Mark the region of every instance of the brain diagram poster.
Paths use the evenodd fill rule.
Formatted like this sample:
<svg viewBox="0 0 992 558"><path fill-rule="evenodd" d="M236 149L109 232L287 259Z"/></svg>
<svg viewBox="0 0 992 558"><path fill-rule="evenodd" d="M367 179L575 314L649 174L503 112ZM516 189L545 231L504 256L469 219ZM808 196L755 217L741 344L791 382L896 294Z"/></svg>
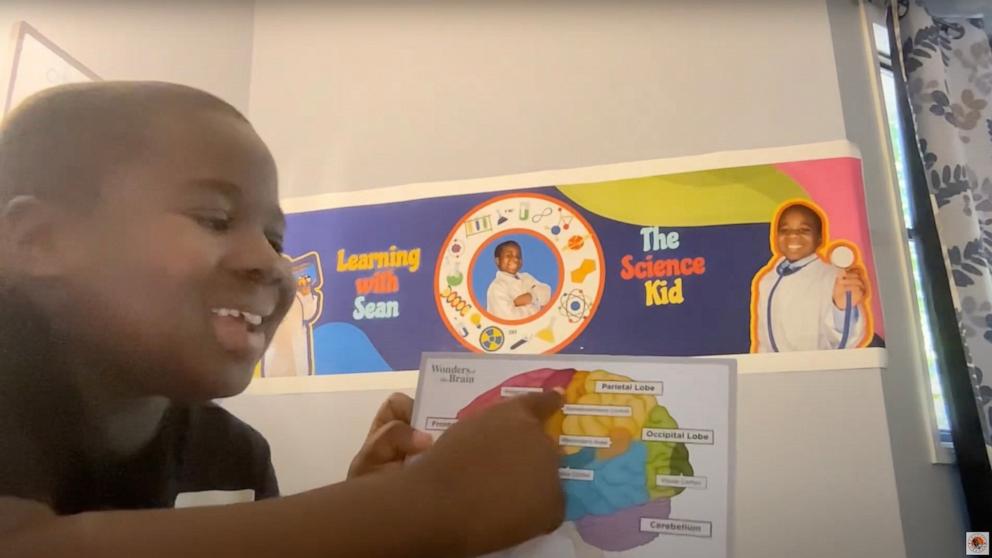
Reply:
<svg viewBox="0 0 992 558"><path fill-rule="evenodd" d="M288 216L287 257L292 259L298 287L296 301L260 368L262 377L325 375L416 370L422 352L441 351L509 355L546 354L595 354L687 356L845 349L883 345L884 335L865 209L860 157L846 141L787 148L725 153L484 179L396 187L284 200Z"/></svg>
<svg viewBox="0 0 992 558"><path fill-rule="evenodd" d="M728 514L733 450L734 382L736 361L719 359L681 359L545 356L484 358L446 354L424 355L412 425L437 436L461 420L502 399L531 391L562 390L565 406L546 423L546 432L560 445L559 475L565 495L565 523L556 532L500 554L501 558L559 557L600 558L605 556L714 558L727 555L731 531Z"/></svg>

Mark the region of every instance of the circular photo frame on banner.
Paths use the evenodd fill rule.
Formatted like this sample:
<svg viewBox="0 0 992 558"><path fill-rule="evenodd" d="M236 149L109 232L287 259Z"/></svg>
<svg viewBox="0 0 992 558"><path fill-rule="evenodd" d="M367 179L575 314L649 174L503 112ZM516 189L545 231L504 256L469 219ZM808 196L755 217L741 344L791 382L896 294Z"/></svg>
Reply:
<svg viewBox="0 0 992 558"><path fill-rule="evenodd" d="M587 221L569 205L553 197L532 193L516 193L495 197L475 207L458 220L448 235L437 260L434 284L438 312L449 331L463 346L475 352L532 354L557 352L566 346L582 332L597 309L605 283L605 269L603 253L599 240Z"/></svg>

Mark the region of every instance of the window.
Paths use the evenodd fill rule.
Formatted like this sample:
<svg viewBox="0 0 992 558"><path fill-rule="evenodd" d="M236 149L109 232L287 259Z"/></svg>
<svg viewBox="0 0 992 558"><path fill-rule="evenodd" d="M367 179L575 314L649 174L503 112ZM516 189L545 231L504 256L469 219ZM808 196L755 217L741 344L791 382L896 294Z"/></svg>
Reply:
<svg viewBox="0 0 992 558"><path fill-rule="evenodd" d="M942 392L934 347L932 327L926 308L925 294L921 289L922 282L919 252L921 248L921 243L917 232L914 228L915 212L908 189L908 165L902 148L906 143L899 106L896 94L896 84L891 61L888 32L885 26L874 22L873 27L876 48L880 64L880 80L883 92L886 117L895 163L900 196L913 272L913 284L920 313L920 320L937 423L942 443L950 443L950 429L947 411ZM909 137L911 145L915 139Z"/></svg>

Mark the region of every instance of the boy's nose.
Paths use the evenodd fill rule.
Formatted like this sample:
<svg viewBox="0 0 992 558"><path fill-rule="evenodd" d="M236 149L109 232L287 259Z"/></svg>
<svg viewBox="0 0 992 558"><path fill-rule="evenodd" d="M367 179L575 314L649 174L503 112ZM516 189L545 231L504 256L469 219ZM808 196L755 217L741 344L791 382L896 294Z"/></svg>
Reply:
<svg viewBox="0 0 992 558"><path fill-rule="evenodd" d="M280 265L277 261L275 265L252 267L245 270L245 275L253 282L264 285L284 283L291 285L292 283L288 264L284 265Z"/></svg>
<svg viewBox="0 0 992 558"><path fill-rule="evenodd" d="M269 284L292 281L288 262L273 248L265 235L259 233L245 235L247 238L240 242L232 255L231 266L234 270L242 274L253 282L261 284Z"/></svg>

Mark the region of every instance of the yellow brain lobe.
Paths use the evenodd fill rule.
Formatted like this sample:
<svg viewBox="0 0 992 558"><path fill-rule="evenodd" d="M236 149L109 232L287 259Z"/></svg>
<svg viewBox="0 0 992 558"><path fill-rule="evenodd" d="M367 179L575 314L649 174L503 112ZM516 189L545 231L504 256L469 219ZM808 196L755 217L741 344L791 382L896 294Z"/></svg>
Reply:
<svg viewBox="0 0 992 558"><path fill-rule="evenodd" d="M632 379L600 370L590 372L578 371L566 389L565 398L566 404L599 405L622 407L629 407L631 411L630 416L606 416L572 415L564 416L561 425L561 433L568 435L591 436L610 436L616 446L625 446L632 440L640 440L641 430L652 408L657 405L656 397L643 395L604 393L596 393L596 382L603 381L626 382Z"/></svg>

